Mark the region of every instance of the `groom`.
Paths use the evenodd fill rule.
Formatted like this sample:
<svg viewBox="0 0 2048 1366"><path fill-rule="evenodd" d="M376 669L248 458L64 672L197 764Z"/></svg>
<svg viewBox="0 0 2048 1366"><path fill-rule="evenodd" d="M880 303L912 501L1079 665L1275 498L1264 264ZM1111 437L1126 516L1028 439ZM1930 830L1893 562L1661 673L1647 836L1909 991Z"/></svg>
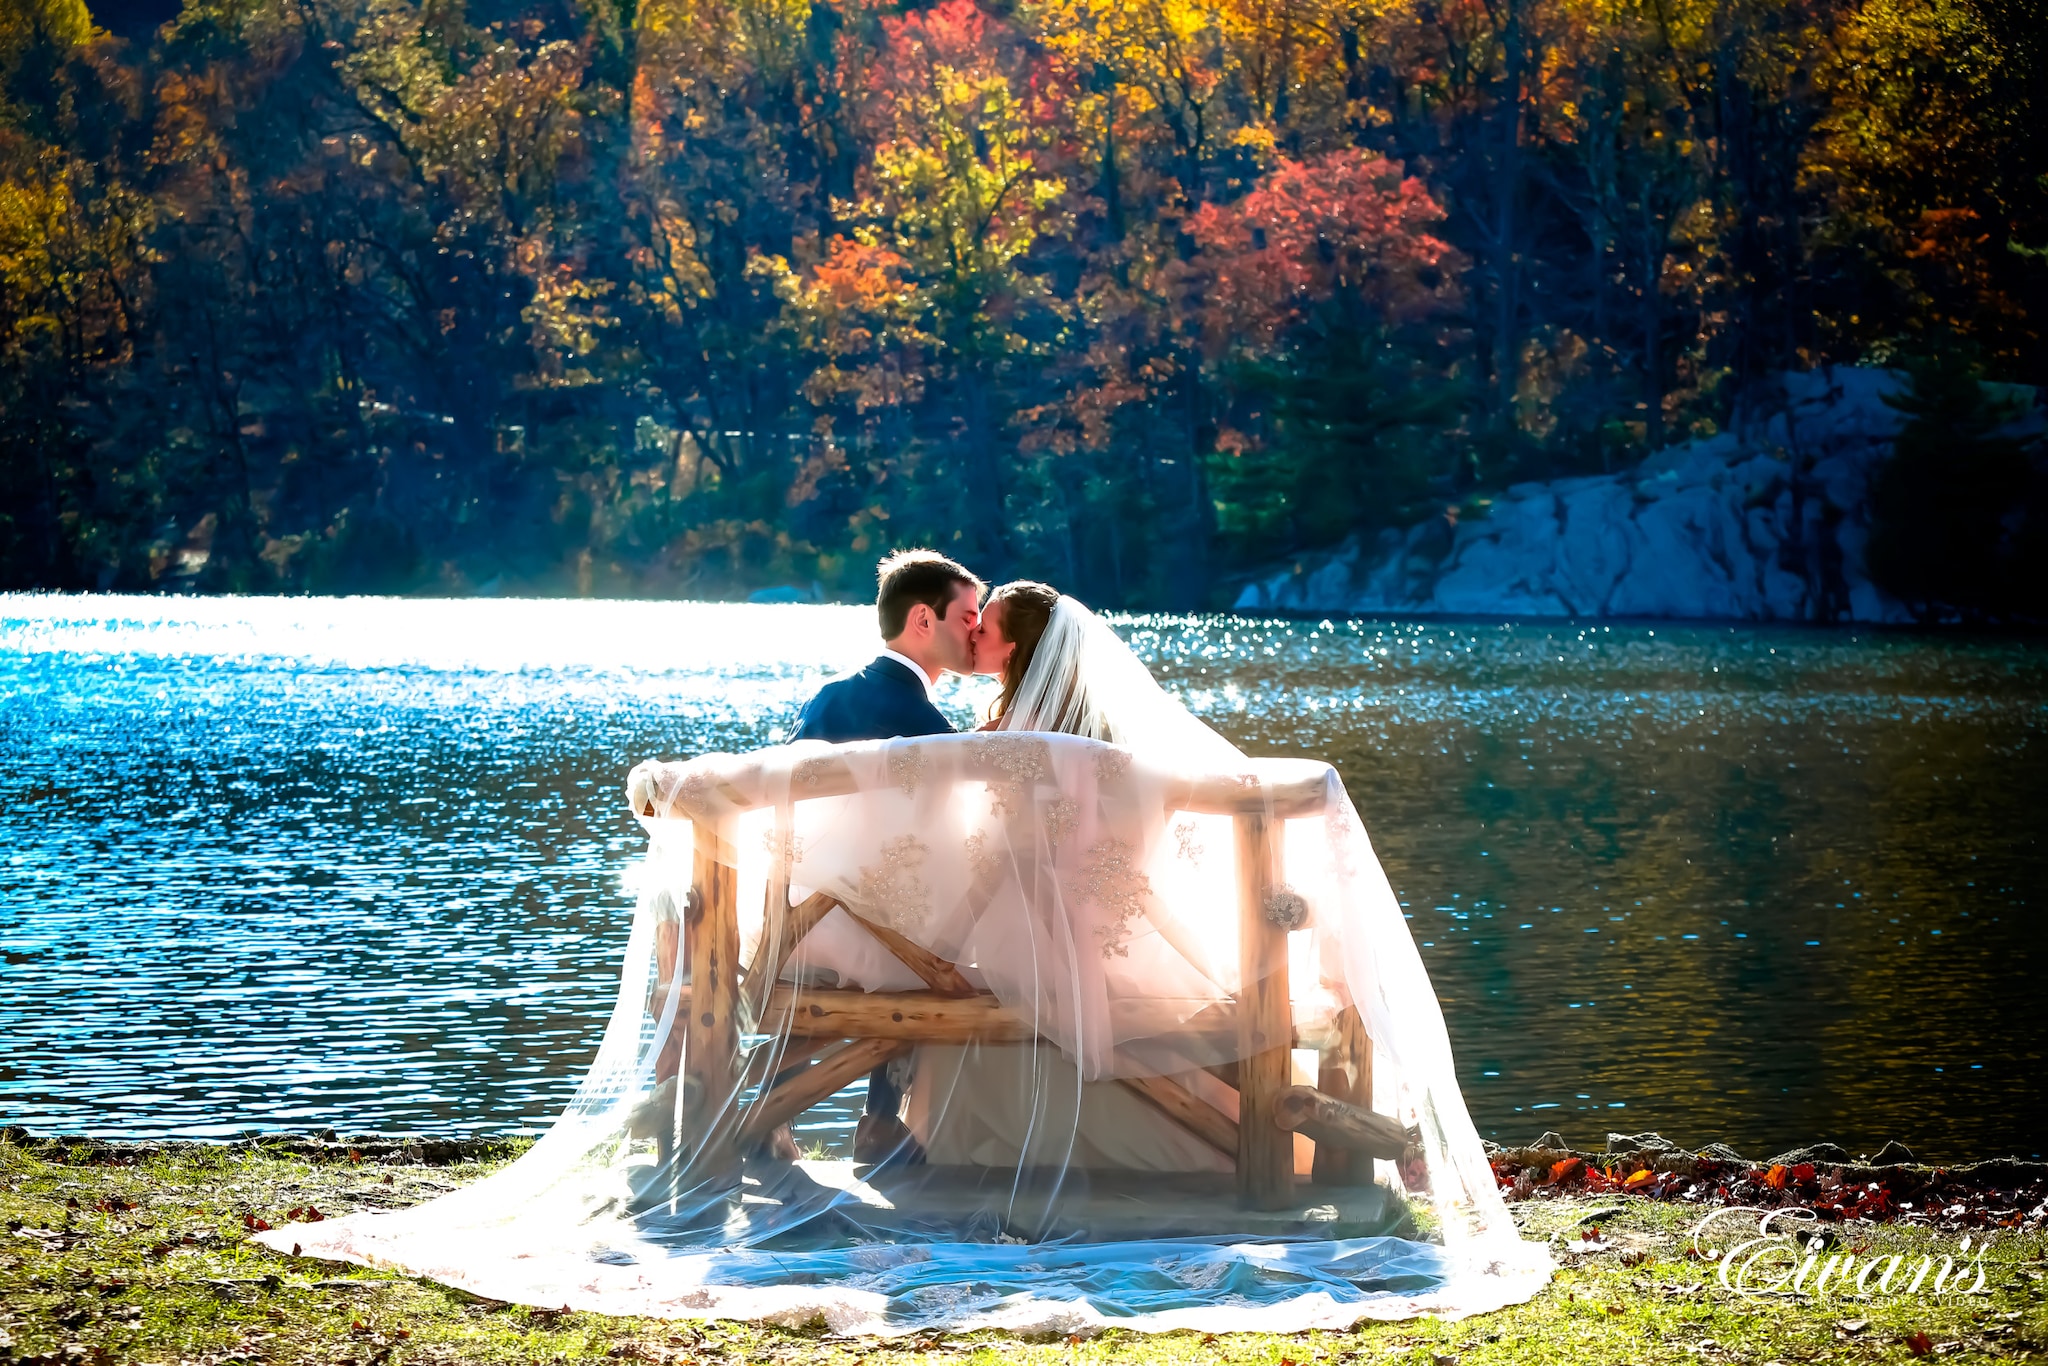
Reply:
<svg viewBox="0 0 2048 1366"><path fill-rule="evenodd" d="M973 640L984 583L957 562L930 550L905 550L885 558L878 567L877 611L883 648L877 658L856 673L827 684L805 705L788 740L820 740L832 743L951 733L954 729L932 701L932 690L942 672L973 673ZM880 1162L895 1154L915 1155L917 1145L898 1116L902 1093L884 1065L871 1075L864 1114L857 1124L853 1153L857 1162Z"/></svg>

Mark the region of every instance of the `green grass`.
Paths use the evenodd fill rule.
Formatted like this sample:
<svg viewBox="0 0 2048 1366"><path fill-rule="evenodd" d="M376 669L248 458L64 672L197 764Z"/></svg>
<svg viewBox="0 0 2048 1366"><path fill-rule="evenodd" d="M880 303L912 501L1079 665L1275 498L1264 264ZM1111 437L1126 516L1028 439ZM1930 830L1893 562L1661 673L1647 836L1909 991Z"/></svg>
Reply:
<svg viewBox="0 0 2048 1366"><path fill-rule="evenodd" d="M246 1242L245 1217L283 1224L287 1209L312 1203L326 1215L409 1205L471 1180L517 1154L509 1144L483 1160L433 1166L385 1153L354 1162L249 1146L146 1150L131 1159L0 1139L0 1362L297 1363L492 1363L620 1360L728 1366L755 1362L906 1366L913 1362L1122 1362L1373 1363L1705 1363L1912 1361L1918 1333L1932 1360L2007 1360L2048 1353L2048 1234L1997 1234L1984 1294L1940 1299L1743 1299L1715 1285L1712 1267L1684 1254L1696 1207L1643 1200L1539 1199L1514 1206L1526 1234L1576 1246L1586 1213L1621 1208L1599 1221L1608 1250L1576 1256L1532 1303L1455 1323L1423 1320L1293 1336L1107 1333L1087 1340L1025 1340L989 1334L879 1341L737 1325L610 1318L486 1302L425 1281L275 1254ZM1954 1249L1957 1234L1886 1225L1844 1230L1872 1250Z"/></svg>

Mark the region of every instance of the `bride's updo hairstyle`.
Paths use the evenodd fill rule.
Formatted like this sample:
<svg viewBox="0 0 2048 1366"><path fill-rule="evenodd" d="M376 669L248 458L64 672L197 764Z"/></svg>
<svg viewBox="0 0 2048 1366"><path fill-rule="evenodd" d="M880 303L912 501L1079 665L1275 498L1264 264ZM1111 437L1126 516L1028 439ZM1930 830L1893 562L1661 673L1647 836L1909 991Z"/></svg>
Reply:
<svg viewBox="0 0 2048 1366"><path fill-rule="evenodd" d="M1014 646L1001 675L1001 690L991 707L989 720L1000 720L1012 705L1059 598L1058 591L1041 581L1017 580L994 589L983 611L1001 602L1000 630L1004 638Z"/></svg>

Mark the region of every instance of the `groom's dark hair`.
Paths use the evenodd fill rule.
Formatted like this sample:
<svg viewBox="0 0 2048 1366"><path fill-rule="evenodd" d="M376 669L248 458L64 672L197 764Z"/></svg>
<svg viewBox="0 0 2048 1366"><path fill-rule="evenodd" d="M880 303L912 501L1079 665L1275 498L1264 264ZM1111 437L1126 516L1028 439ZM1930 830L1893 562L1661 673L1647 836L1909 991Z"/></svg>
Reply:
<svg viewBox="0 0 2048 1366"><path fill-rule="evenodd" d="M930 607L942 621L960 585L971 585L979 596L986 584L955 561L932 550L900 550L883 559L878 566L878 591L876 603L882 639L891 640L903 632L912 606L922 603Z"/></svg>

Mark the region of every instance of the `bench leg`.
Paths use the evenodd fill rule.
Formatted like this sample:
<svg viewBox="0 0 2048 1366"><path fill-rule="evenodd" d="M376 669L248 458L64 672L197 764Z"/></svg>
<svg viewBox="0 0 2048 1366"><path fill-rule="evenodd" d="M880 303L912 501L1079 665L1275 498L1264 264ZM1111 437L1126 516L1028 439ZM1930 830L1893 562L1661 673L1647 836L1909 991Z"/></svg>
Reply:
<svg viewBox="0 0 2048 1366"><path fill-rule="evenodd" d="M742 1067L739 1053L737 883L736 858L727 832L702 822L697 825L692 889L683 919L683 944L691 981L681 1060L681 1126L685 1141L694 1148L693 1165L703 1176L729 1167L737 1173L738 1152L733 1140Z"/></svg>
<svg viewBox="0 0 2048 1366"><path fill-rule="evenodd" d="M1316 1090L1368 1111L1372 1110L1372 1047L1356 1007L1345 1007L1333 1021L1331 1039L1320 1055ZM1312 1180L1319 1185L1369 1184L1373 1178L1372 1159L1361 1153L1326 1143L1316 1144Z"/></svg>
<svg viewBox="0 0 2048 1366"><path fill-rule="evenodd" d="M1273 1102L1291 1083L1292 1018L1285 931L1267 920L1265 900L1278 879L1264 814L1244 814L1235 818L1239 911L1239 961L1241 980L1238 1017L1239 1110L1237 1172L1239 1200L1249 1208L1282 1209L1293 1200L1293 1135L1274 1123Z"/></svg>

